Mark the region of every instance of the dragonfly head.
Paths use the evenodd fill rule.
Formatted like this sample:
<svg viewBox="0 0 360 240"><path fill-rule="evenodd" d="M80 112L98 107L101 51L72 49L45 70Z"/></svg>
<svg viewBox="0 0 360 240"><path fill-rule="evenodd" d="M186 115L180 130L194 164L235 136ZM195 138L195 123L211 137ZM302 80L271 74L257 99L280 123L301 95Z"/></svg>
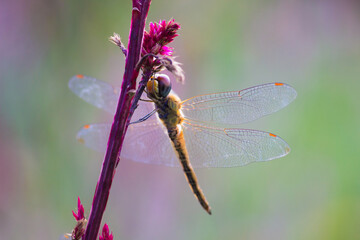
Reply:
<svg viewBox="0 0 360 240"><path fill-rule="evenodd" d="M167 97L171 90L171 83L170 79L167 75L163 74L157 74L148 81L147 86L147 91L150 98L161 99Z"/></svg>

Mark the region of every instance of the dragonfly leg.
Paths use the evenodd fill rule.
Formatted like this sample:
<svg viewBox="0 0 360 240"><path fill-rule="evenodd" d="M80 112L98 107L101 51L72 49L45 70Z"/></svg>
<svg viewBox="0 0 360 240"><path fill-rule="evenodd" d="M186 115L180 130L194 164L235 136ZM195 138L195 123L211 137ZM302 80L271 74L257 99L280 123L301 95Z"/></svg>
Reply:
<svg viewBox="0 0 360 240"><path fill-rule="evenodd" d="M131 122L128 124L134 124L146 121L148 119L154 114L158 111L157 110L155 107L155 109L143 117L137 120L137 121Z"/></svg>
<svg viewBox="0 0 360 240"><path fill-rule="evenodd" d="M142 98L138 99L141 101L148 102L154 102L152 100L144 99L140 99Z"/></svg>

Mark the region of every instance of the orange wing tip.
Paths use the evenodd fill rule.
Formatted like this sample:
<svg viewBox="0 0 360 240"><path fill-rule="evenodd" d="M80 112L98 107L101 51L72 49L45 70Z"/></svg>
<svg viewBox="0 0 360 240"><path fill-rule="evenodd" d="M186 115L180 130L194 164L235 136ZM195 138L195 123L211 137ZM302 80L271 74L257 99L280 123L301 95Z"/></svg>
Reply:
<svg viewBox="0 0 360 240"><path fill-rule="evenodd" d="M72 240L72 236L71 238L72 235L68 233L65 234L61 236L60 236L59 240Z"/></svg>
<svg viewBox="0 0 360 240"><path fill-rule="evenodd" d="M85 124L83 128L85 129L89 129L90 127L90 125L88 123L86 126Z"/></svg>
<svg viewBox="0 0 360 240"><path fill-rule="evenodd" d="M76 76L76 77L81 79L85 77L83 76L85 75L79 74L77 75Z"/></svg>
<svg viewBox="0 0 360 240"><path fill-rule="evenodd" d="M273 137L277 137L277 135L270 133L269 132L269 136Z"/></svg>
<svg viewBox="0 0 360 240"><path fill-rule="evenodd" d="M275 83L275 86L283 86L285 84L281 83Z"/></svg>

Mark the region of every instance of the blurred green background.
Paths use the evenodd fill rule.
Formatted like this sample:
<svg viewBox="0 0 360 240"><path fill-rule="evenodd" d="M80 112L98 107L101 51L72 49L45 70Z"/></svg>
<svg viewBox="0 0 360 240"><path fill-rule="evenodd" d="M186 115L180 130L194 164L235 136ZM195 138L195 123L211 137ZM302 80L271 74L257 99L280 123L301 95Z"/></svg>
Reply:
<svg viewBox="0 0 360 240"><path fill-rule="evenodd" d="M271 131L284 138L293 149L284 159L250 165L242 168L197 170L199 181L213 209L213 216L208 216L193 196L180 169L122 161L117 171L104 220L108 223L116 239L347 239L360 239L360 127L359 91L360 87L360 5L358 1L334 1L267 0L245 1L186 0L178 1L153 0L147 22L173 18L181 24L180 36L172 43L178 61L182 62L186 75L186 85L175 84L174 88L183 99L199 94L240 89L268 82L286 82L298 90L298 98L284 110L243 127ZM88 215L103 156L84 147L75 140L75 133L86 123L110 121L112 117L77 98L67 87L68 78L76 74L86 74L120 87L124 68L124 58L118 48L108 42L107 38L114 32L119 33L127 46L131 12L131 1L35 0L2 0L0 11L0 239L57 239L63 233L71 231L75 224L71 211L76 209L77 196L81 197Z"/></svg>

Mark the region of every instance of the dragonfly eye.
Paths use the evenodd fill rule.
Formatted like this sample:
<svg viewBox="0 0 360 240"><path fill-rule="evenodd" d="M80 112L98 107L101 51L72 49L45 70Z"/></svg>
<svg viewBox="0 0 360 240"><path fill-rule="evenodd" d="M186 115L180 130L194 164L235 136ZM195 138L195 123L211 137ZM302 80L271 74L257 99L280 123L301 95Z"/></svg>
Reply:
<svg viewBox="0 0 360 240"><path fill-rule="evenodd" d="M158 82L153 79L155 78L151 78L147 83L147 86L146 86L148 93L151 96L155 96L156 98L159 94L158 93Z"/></svg>
<svg viewBox="0 0 360 240"><path fill-rule="evenodd" d="M167 75L163 74L158 74L156 77L156 79L158 83L158 88L159 96L165 98L163 97L167 97L171 90L171 83L170 79Z"/></svg>

